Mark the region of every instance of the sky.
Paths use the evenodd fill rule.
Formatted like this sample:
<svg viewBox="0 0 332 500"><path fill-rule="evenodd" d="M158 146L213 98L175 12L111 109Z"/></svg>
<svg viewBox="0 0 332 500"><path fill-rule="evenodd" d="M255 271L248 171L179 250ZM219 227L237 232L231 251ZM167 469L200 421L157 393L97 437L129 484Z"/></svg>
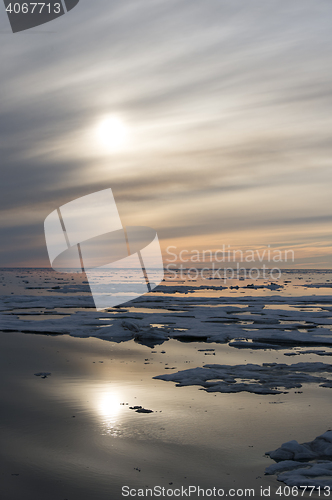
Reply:
<svg viewBox="0 0 332 500"><path fill-rule="evenodd" d="M235 249L263 249L268 247L295 251L295 261L291 267L308 268L332 268L332 143L331 139L332 123L332 3L327 0L231 0L81 0L71 12L47 24L14 35L11 31L4 6L0 4L0 169L0 267L50 267L44 237L44 219L56 208L79 197L107 188L112 189L123 224L150 226L157 231L165 260L168 247L200 251L229 245ZM104 123L117 123L107 144ZM121 141L113 138L122 131Z"/></svg>

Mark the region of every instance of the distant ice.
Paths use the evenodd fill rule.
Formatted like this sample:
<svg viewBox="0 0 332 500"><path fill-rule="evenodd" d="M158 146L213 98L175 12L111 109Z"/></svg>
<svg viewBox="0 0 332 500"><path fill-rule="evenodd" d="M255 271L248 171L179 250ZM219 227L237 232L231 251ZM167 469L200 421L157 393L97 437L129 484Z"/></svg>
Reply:
<svg viewBox="0 0 332 500"><path fill-rule="evenodd" d="M2 331L17 331L29 333L62 334L85 337L92 336L115 342L123 342L134 338L140 342L149 346L157 345L171 338L186 341L198 341L228 343L232 347L240 349L277 349L295 346L332 346L332 298L320 297L320 310L312 311L304 309L312 304L317 306L317 298L313 297L212 297L176 296L172 294L156 295L150 294L105 312L98 312L91 306L91 297L77 294L66 296L0 296L0 327ZM46 318L49 313L60 314L58 310L69 311L64 318ZM35 320L29 311L38 309L39 320ZM22 316L15 310L26 312ZM136 307L140 312L135 312Z"/></svg>

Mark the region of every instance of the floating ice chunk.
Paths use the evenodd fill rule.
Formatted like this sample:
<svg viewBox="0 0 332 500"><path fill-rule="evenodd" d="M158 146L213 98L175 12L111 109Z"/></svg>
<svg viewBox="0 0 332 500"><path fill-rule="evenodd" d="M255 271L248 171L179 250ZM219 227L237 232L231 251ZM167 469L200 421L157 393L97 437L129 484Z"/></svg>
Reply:
<svg viewBox="0 0 332 500"><path fill-rule="evenodd" d="M270 349L273 347L275 349L282 349L285 347L283 346L276 345L271 347L271 343L261 342L249 341L245 341L241 340L243 341L233 341L229 343L229 346L232 347L239 349L266 349Z"/></svg>
<svg viewBox="0 0 332 500"><path fill-rule="evenodd" d="M143 408L142 406L134 406L132 407L128 407L130 408L128 409L135 410L136 413L153 413L153 410Z"/></svg>
<svg viewBox="0 0 332 500"><path fill-rule="evenodd" d="M265 453L275 460L307 460L330 457L332 458L332 431L328 431L323 434L311 442L300 444L295 440L284 443L281 447L274 451Z"/></svg>
<svg viewBox="0 0 332 500"><path fill-rule="evenodd" d="M266 468L265 474L279 474L277 479L289 486L312 486L325 488L325 486L332 487L332 431L330 430L315 438L313 441L301 444L294 440L285 443L278 449L267 453L270 457L279 462ZM328 458L330 460L321 460Z"/></svg>
<svg viewBox="0 0 332 500"><path fill-rule="evenodd" d="M300 468L281 473L277 478L278 480L283 482L290 487L295 486L299 487L304 486L312 486L324 488L325 486L332 487L332 462L327 462L323 462L313 463L306 463Z"/></svg>
<svg viewBox="0 0 332 500"><path fill-rule="evenodd" d="M107 313L99 313L95 311L91 297L82 295L85 291L83 285L64 285L59 290L57 296L0 296L0 331L15 332L57 334L66 334L78 337L95 337L118 342L136 338L142 343L149 342L154 338L158 344L170 338L182 341L229 342L232 347L255 349L284 349L291 346L312 346L316 345L332 346L332 333L328 326L332 324L332 298L327 296L315 297L283 297L279 296L265 297L223 297L175 296L171 288L183 293L187 288L192 292L199 290L200 286L182 287L163 286L155 289L165 294L158 296L152 294L136 299L122 308L112 309ZM88 308L61 319L44 319L46 310L57 313L57 308ZM39 315L42 321L32 320L25 314L25 319L21 319L19 313L15 314L15 309L28 311L33 308L44 309L44 314ZM128 311L129 306L140 308L140 312ZM314 306L317 310L297 310L297 308L306 308ZM155 324L163 325L163 328L154 328ZM158 313L157 308L163 310Z"/></svg>
<svg viewBox="0 0 332 500"><path fill-rule="evenodd" d="M276 460L310 460L316 458L316 454L309 449L305 445L301 445L295 440L293 440L283 444L278 450L266 453L273 459Z"/></svg>
<svg viewBox="0 0 332 500"><path fill-rule="evenodd" d="M291 365L272 363L265 363L262 365L251 364L234 366L213 364L186 370L180 371L176 373L160 375L153 378L168 381L176 382L178 387L197 385L207 392L236 393L244 391L259 394L279 394L288 389L295 388L301 388L303 383L317 383L323 386L330 383L330 380L320 374L323 373L332 373L332 365L317 362L315 363L299 363ZM294 441L282 450L280 460L296 458L292 455L291 450L295 450L295 445L300 446ZM305 455L297 458L307 458Z"/></svg>
<svg viewBox="0 0 332 500"><path fill-rule="evenodd" d="M265 469L265 474L268 475L273 475L280 472L288 471L301 467L303 467L304 463L302 462L295 461L291 460L285 460L271 465Z"/></svg>
<svg viewBox="0 0 332 500"><path fill-rule="evenodd" d="M40 377L44 379L51 375L51 373L47 372L37 372L39 373L35 373L34 375Z"/></svg>

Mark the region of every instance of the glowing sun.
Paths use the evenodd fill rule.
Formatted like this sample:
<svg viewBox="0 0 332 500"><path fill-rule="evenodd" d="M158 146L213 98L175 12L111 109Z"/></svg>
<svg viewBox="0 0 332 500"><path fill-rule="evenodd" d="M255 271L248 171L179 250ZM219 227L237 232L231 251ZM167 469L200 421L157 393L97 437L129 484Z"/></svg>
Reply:
<svg viewBox="0 0 332 500"><path fill-rule="evenodd" d="M124 149L127 141L128 133L127 128L122 120L114 116L110 116L101 121L97 127L97 137L99 141L108 151L113 152L119 151Z"/></svg>

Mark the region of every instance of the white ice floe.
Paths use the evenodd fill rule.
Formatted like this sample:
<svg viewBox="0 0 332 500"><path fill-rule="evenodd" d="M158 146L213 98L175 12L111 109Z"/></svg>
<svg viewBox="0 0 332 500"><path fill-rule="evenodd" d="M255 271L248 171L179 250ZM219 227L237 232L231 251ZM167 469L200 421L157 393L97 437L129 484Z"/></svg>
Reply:
<svg viewBox="0 0 332 500"><path fill-rule="evenodd" d="M297 468L297 469L281 473L277 478L280 481L291 487L293 486L302 487L306 486L310 487L321 488L327 487L332 488L332 462L320 462L316 463L311 463L303 464L302 468ZM325 493L329 493L327 489Z"/></svg>
<svg viewBox="0 0 332 500"><path fill-rule="evenodd" d="M290 460L285 460L271 465L265 469L265 474L268 475L272 475L286 471L290 471L296 469L300 467L303 467L303 462L296 461Z"/></svg>
<svg viewBox="0 0 332 500"><path fill-rule="evenodd" d="M232 347L254 349L269 349L291 346L320 345L332 346L331 330L321 325L332 323L332 306L326 304L321 312L286 310L282 308L282 304L301 306L304 302L308 305L308 297L296 299L284 297L262 298L258 297L237 298L238 306L230 303L236 300L228 297L215 299L166 296L160 297L148 296L107 312L96 312L92 307L90 297L65 295L65 298L60 296L1 296L0 301L0 330L5 331L19 331L29 333L66 334L85 337L92 336L119 342L138 337L144 343L144 338L149 338L149 343L155 337L156 343L171 338L188 341L229 342ZM83 309L63 318L47 318L47 313L53 312L57 315L60 308L66 310L76 308ZM40 317L43 321L30 320L27 314L21 318L15 309L28 312L34 309L41 309ZM264 308L270 304L280 304L280 309ZM128 306L140 308L139 312L127 311ZM137 325L133 329L128 327L123 321ZM158 308L162 308L163 312L157 312ZM159 328L151 326L158 324Z"/></svg>
<svg viewBox="0 0 332 500"><path fill-rule="evenodd" d="M152 346L154 338L156 345L170 338L186 341L199 341L224 343L229 342L231 347L242 349L277 349L298 346L313 346L317 345L332 346L332 297L319 296L319 307L317 307L318 298L313 296L297 297L275 296L263 297L202 297L191 293L185 296L178 295L174 292L198 292L202 286L160 286L156 294L152 293L106 312L98 312L94 309L91 297L83 294L84 285L64 284L57 291L57 295L44 295L0 296L0 331L17 331L29 333L62 334L86 337L92 336L112 341L120 342L135 338L142 343ZM71 313L62 318L47 318L47 314L53 312L55 316L66 310ZM307 309L311 306L315 306L315 311ZM30 312L39 308L40 313ZM39 314L39 321L32 317ZM69 294L74 288L77 293ZM74 312L70 309L82 309ZM131 323L134 327L128 327Z"/></svg>
<svg viewBox="0 0 332 500"><path fill-rule="evenodd" d="M271 458L277 461L282 460L309 460L328 457L332 459L332 431L329 430L316 438L313 441L301 444L294 440L284 443L281 447L276 450L268 452L267 453Z"/></svg>
<svg viewBox="0 0 332 500"><path fill-rule="evenodd" d="M236 393L244 391L259 394L279 394L293 388L301 388L302 384L313 383L319 384L323 387L330 387L330 379L326 378L322 373L332 375L332 365L318 363L299 363L291 365L272 363L265 363L262 365L251 364L234 366L213 364L169 374L160 375L153 378L168 381L176 382L178 387L197 385L207 392Z"/></svg>
<svg viewBox="0 0 332 500"><path fill-rule="evenodd" d="M328 431L309 442L301 444L294 440L284 443L281 447L276 450L267 453L270 457L279 462L266 468L265 474L278 474L277 479L289 486L312 486L324 488L326 486L332 487L332 431Z"/></svg>

